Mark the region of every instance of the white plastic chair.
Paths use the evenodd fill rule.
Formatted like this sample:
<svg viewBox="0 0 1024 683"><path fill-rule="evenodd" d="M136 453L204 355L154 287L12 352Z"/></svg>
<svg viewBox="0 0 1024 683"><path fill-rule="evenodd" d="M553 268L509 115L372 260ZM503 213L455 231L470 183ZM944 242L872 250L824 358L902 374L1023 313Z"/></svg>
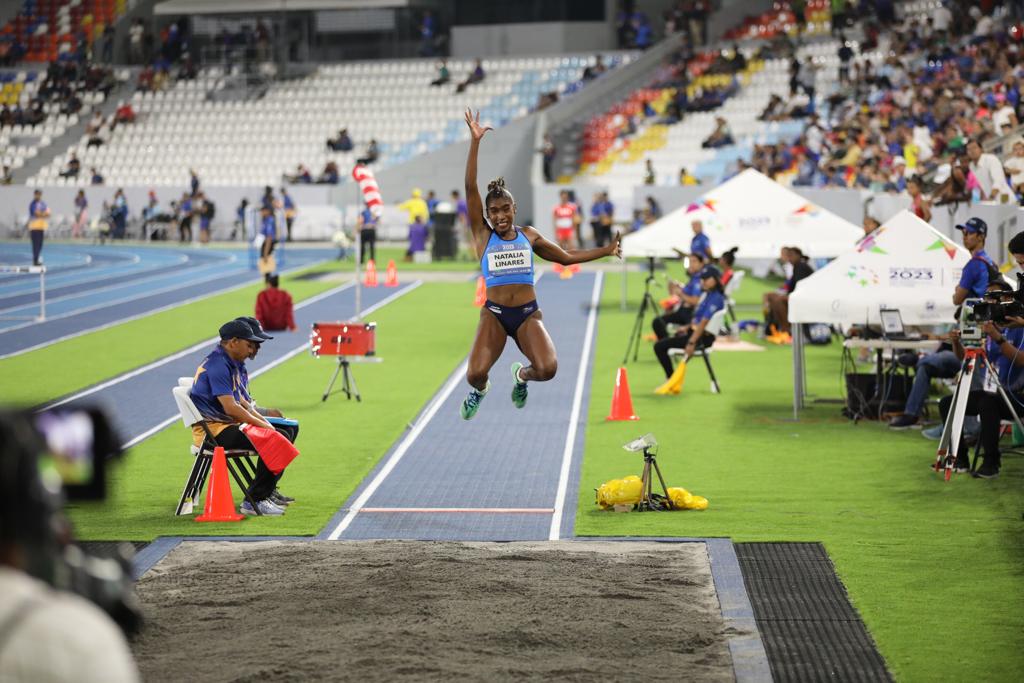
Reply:
<svg viewBox="0 0 1024 683"><path fill-rule="evenodd" d="M216 438L209 429L206 420L199 412L190 396L191 378L178 378L178 385L171 390L183 424L191 430L194 425L200 425L207 435L201 447L191 445L190 451L194 458L194 463L176 509L175 515L191 514L205 484L212 462L214 448L217 444ZM233 478L252 508L260 515L259 508L250 496L248 491L256 472L254 458L259 457L255 451L243 449L225 449L227 467Z"/></svg>

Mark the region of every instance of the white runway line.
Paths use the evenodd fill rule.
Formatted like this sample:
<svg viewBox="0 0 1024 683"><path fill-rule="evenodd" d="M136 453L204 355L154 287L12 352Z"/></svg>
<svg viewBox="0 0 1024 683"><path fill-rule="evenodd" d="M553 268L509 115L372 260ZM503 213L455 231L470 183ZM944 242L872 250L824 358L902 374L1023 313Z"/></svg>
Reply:
<svg viewBox="0 0 1024 683"><path fill-rule="evenodd" d="M562 518L574 450L583 394L588 368L588 362L595 329L597 313L603 279L603 272L598 270L593 287L584 341L582 348L572 406L567 432L553 514L548 539L553 540L560 540Z"/></svg>
<svg viewBox="0 0 1024 683"><path fill-rule="evenodd" d="M447 514L452 513L481 514L552 514L554 508L437 508L411 507L407 508L389 507L363 507L360 512L364 514L369 513L416 513L420 514L441 513Z"/></svg>
<svg viewBox="0 0 1024 683"><path fill-rule="evenodd" d="M455 389L463 380L468 364L468 356L450 377L422 417L407 434L382 468L354 502L348 512L328 536L328 540L337 540L392 471Z"/></svg>
<svg viewBox="0 0 1024 683"><path fill-rule="evenodd" d="M309 348L309 342L307 341L266 365L254 371L249 375L250 379L257 377L275 368L293 358ZM177 414L165 420L122 445L122 449L128 449L162 430L180 418ZM415 281L405 287L364 310L363 315L370 314L405 294L418 288L423 282ZM354 285L354 283L347 284L316 296L312 299L306 300L302 304L312 303L314 299L319 300L330 294L337 292ZM203 345L211 343L210 339ZM65 399L62 403L72 399ZM298 308L301 304L294 307Z"/></svg>
<svg viewBox="0 0 1024 683"><path fill-rule="evenodd" d="M251 285L259 281L253 280L228 288L176 302L97 326L81 330L16 351L5 354L0 354L0 360L18 356L33 351L82 336L89 333L101 331L115 326L206 299L231 292ZM326 259L282 271L282 275L294 272L323 263ZM86 309L82 309L69 314L48 318L47 322L55 319L68 317L82 313ZM27 324L9 328L0 329L0 334L29 326ZM296 307L303 305L299 303Z"/></svg>

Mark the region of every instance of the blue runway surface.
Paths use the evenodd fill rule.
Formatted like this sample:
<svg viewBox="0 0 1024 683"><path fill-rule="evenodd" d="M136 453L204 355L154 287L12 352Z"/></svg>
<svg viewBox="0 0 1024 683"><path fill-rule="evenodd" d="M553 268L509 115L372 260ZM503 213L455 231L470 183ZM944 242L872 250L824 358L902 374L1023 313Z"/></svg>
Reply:
<svg viewBox="0 0 1024 683"><path fill-rule="evenodd" d="M216 344L216 329L212 327L210 339L146 367L74 395L71 400L63 399L53 405L102 405L112 417L123 441L131 443L154 432L177 418L179 414L170 391L181 377L192 377L202 359ZM308 341L310 325L316 321L349 319L355 314L355 293L352 285L343 285L328 292L298 304L295 310L296 332L273 332L274 339L265 343L256 359L246 362L250 377L258 375L263 369L301 351ZM385 300L414 288L416 284L406 284L396 289L382 288L363 290L362 307L364 311ZM325 386L333 366L327 358L324 367Z"/></svg>
<svg viewBox="0 0 1024 683"><path fill-rule="evenodd" d="M217 294L260 279L258 271L250 269L248 252L244 249L185 248L120 245L92 246L53 244L43 249L46 266L46 322L2 318L33 317L39 313L39 277L35 275L0 274L0 359L94 329L137 317L191 300ZM292 248L287 250L286 265L289 270L332 258L333 249ZM0 265L28 265L31 257L28 244L0 244Z"/></svg>
<svg viewBox="0 0 1024 683"><path fill-rule="evenodd" d="M582 453L582 431L585 424L592 346L585 358L581 358L596 275L584 274L566 281L548 277L536 285L544 322L558 352L558 375L548 383L531 383L527 407L518 411L511 402L511 362L524 358L511 339L490 375L492 385L475 418L468 422L461 419L458 409L468 389L463 377L453 378L456 387L436 409L411 445L396 444L379 466L323 531L323 538L364 539L475 540L544 540L549 537L568 432L573 429L577 436L571 459L578 463ZM571 537L575 509L578 474L568 482L562 537ZM570 419L581 361L586 364L580 418L573 424ZM407 449L375 490L372 483L398 449ZM367 489L373 491L362 506L355 504Z"/></svg>

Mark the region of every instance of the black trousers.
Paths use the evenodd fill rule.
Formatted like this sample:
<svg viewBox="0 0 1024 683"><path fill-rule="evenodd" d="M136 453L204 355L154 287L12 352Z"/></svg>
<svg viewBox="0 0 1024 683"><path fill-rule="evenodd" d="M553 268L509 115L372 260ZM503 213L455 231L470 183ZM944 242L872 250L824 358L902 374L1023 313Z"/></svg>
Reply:
<svg viewBox="0 0 1024 683"><path fill-rule="evenodd" d="M292 217L286 217L286 241L292 241L292 229L294 218Z"/></svg>
<svg viewBox="0 0 1024 683"><path fill-rule="evenodd" d="M268 498L274 490L283 475L283 471L276 475L267 468L261 458L258 462L254 479L249 489L250 496L257 502ZM238 425L231 425L217 435L217 444L227 449L253 449L252 443L241 431ZM274 426L277 431L294 443L298 429L294 428Z"/></svg>
<svg viewBox="0 0 1024 683"><path fill-rule="evenodd" d="M44 240L45 230L29 230L32 247L32 251L33 265L40 265L40 258Z"/></svg>
<svg viewBox="0 0 1024 683"><path fill-rule="evenodd" d="M991 467L999 468L1001 463L1001 453L999 449L999 442L1001 431L1001 421L1005 419L1013 419L1013 415L999 394L978 390L969 392L965 415L980 415L981 429L980 440L986 464ZM940 417L945 422L951 408L952 395L941 398L939 403ZM964 441L962 437L957 452L967 458ZM1015 402L1018 410L1022 409L1020 397L1010 394L1011 400Z"/></svg>
<svg viewBox="0 0 1024 683"><path fill-rule="evenodd" d="M375 251L376 237L376 229L360 229L360 241L361 245L360 252L360 264L364 263L367 253L370 259L376 261Z"/></svg>
<svg viewBox="0 0 1024 683"><path fill-rule="evenodd" d="M600 248L611 242L611 226L605 225L598 221L592 221L591 225L594 236L596 247Z"/></svg>
<svg viewBox="0 0 1024 683"><path fill-rule="evenodd" d="M181 220L179 223L179 238L182 243L190 243L192 240L191 218L187 218Z"/></svg>
<svg viewBox="0 0 1024 683"><path fill-rule="evenodd" d="M665 371L666 378L670 378L673 373L674 369L671 358L668 353L669 350L675 348L685 348L689 342L690 335L675 335L677 336L668 337L655 343L654 348L655 355ZM705 332L698 341L696 345L696 349L702 349L710 347L714 342L715 338L712 334Z"/></svg>
<svg viewBox="0 0 1024 683"><path fill-rule="evenodd" d="M659 317L655 317L652 322L652 327L654 332L659 340L663 340L668 336L667 329L667 324L687 325L692 318L693 312L693 308L686 306L681 306L676 310Z"/></svg>

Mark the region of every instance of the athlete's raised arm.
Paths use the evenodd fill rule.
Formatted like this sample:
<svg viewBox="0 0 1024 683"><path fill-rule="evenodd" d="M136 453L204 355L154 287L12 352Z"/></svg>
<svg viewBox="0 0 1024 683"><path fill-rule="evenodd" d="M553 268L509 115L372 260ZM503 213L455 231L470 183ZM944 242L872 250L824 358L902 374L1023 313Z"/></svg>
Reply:
<svg viewBox="0 0 1024 683"><path fill-rule="evenodd" d="M557 244L545 238L534 227L523 227L523 232L530 239L534 253L545 260L563 265L569 265L593 261L608 256L617 256L621 258L620 233L616 233L608 246L590 249L578 249L564 250Z"/></svg>
<svg viewBox="0 0 1024 683"><path fill-rule="evenodd" d="M468 108L465 113L465 120L471 132L471 137L465 175L465 185L468 217L478 257L481 257L489 236L487 227L484 220L484 210L482 200L477 185L477 161L480 141L488 130L492 130L491 126L481 126L479 119L479 110L475 114Z"/></svg>

